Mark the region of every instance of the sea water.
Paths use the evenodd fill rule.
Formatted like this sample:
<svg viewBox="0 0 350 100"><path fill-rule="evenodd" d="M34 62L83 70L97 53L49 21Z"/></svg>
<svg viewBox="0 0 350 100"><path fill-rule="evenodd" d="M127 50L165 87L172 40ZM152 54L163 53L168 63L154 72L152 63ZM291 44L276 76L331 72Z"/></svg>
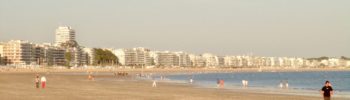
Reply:
<svg viewBox="0 0 350 100"><path fill-rule="evenodd" d="M226 90L227 89L237 89L241 90L243 89L259 91L266 93L268 92L277 93L281 93L301 95L309 95L320 96L320 90L324 85L325 81L330 81L335 92L335 97L341 97L350 98L350 71L318 71L316 72L240 72L218 73L195 73L179 74L167 75L166 78L171 80L175 82L182 82L187 83L191 78L195 81L193 84L198 86L211 88L215 88L217 85L217 80L220 79L224 80ZM281 89L279 86L281 81L288 82L288 89ZM248 80L248 88L242 88L242 80Z"/></svg>

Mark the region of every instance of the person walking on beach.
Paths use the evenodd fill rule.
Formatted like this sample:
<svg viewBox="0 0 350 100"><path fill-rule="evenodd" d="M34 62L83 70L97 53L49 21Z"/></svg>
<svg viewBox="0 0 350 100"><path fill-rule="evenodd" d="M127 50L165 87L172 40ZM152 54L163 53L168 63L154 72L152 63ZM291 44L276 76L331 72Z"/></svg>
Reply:
<svg viewBox="0 0 350 100"><path fill-rule="evenodd" d="M283 86L283 82L281 80L279 86L282 90Z"/></svg>
<svg viewBox="0 0 350 100"><path fill-rule="evenodd" d="M36 74L35 82L36 88L40 88L40 84L39 81L40 83L39 75L40 74Z"/></svg>
<svg viewBox="0 0 350 100"><path fill-rule="evenodd" d="M153 80L152 87L157 87L157 85L156 80Z"/></svg>
<svg viewBox="0 0 350 100"><path fill-rule="evenodd" d="M223 88L224 86L224 80L222 78L220 81L220 88Z"/></svg>
<svg viewBox="0 0 350 100"><path fill-rule="evenodd" d="M94 79L94 77L91 72L89 72L88 79L88 80L93 81Z"/></svg>
<svg viewBox="0 0 350 100"><path fill-rule="evenodd" d="M189 82L191 83L189 84L193 84L193 78L191 78Z"/></svg>
<svg viewBox="0 0 350 100"><path fill-rule="evenodd" d="M324 87L322 87L321 92L321 93L323 96L324 100L331 100L331 96L333 95L333 90L330 82L328 81L326 81Z"/></svg>
<svg viewBox="0 0 350 100"><path fill-rule="evenodd" d="M219 89L220 85L220 79L217 79L217 86Z"/></svg>
<svg viewBox="0 0 350 100"><path fill-rule="evenodd" d="M41 82L42 88L45 88L46 86L46 81L47 81L45 76L42 76L41 78Z"/></svg>

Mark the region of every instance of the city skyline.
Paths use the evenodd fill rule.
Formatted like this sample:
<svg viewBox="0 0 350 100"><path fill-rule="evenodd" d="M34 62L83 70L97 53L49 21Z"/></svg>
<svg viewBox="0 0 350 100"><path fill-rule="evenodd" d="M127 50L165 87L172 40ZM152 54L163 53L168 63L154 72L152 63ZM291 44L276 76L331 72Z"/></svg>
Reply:
<svg viewBox="0 0 350 100"><path fill-rule="evenodd" d="M218 55L239 55L252 53L259 56L273 56L280 57L284 56L307 57L314 57L327 56L331 57L350 56L348 43L350 43L350 31L346 28L350 27L349 20L350 14L347 6L350 2L346 1L335 1L331 2L323 1L280 1L276 0L256 2L242 1L243 0L233 1L212 2L208 1L196 2L196 0L184 1L160 1L152 2L140 1L136 2L128 1L106 1L101 5L100 1L88 1L81 3L78 1L64 1L59 2L45 1L36 4L36 1L8 1L0 0L0 40L5 41L16 39L27 40L39 43L46 42L54 43L55 27L62 25L69 25L76 30L77 40L80 45L88 47L117 48L123 48L144 47L157 50L184 51L197 54L208 53L212 53ZM67 8L59 8L64 5ZM44 7L47 9L40 9Z"/></svg>

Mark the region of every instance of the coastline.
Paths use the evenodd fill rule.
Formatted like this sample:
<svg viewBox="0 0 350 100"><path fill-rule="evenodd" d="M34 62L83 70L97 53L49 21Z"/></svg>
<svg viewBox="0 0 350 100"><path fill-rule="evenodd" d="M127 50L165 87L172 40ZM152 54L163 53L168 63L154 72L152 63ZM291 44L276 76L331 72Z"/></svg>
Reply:
<svg viewBox="0 0 350 100"><path fill-rule="evenodd" d="M312 89L312 90L307 89L291 88L287 89L275 88L259 87L253 86L247 87L243 87L240 85L225 85L225 87L221 89L227 89L225 90L236 92L253 93L271 95L271 94L276 95L282 95L299 96L316 97L316 98L321 96L320 93L320 91L316 89L317 90ZM195 88L204 88L213 89L217 89L219 88L215 85L214 84L216 82L212 82L213 84L211 85L205 84L207 85L199 84L195 84L197 83L191 84L185 80L162 80L161 82L167 83L184 84L191 85ZM334 90L335 94L333 97L341 99L346 99L344 100L350 99L350 92L341 92L337 90ZM149 81L151 81L150 79Z"/></svg>
<svg viewBox="0 0 350 100"><path fill-rule="evenodd" d="M158 82L158 86L155 88L151 87L152 82L149 80L127 79L115 79L113 75L101 74L96 74L96 81L89 81L86 79L87 75L70 75L70 72L63 72L69 75L67 75L54 72L50 73L40 73L40 75L45 75L48 79L48 85L47 89L35 89L32 83L35 73L31 72L32 73L0 73L0 99L5 100L11 99L12 100L34 100L38 99L59 100L65 99L70 100L82 99L85 100L93 100L97 99L106 100L120 99L133 100L179 100L177 99L186 100L230 100L234 99L247 100L318 100L322 97L314 96L292 95L286 94L266 93L262 93L257 91L245 90L240 90L209 88L205 88L183 83L163 82ZM345 98L335 98L332 100L345 100Z"/></svg>
<svg viewBox="0 0 350 100"><path fill-rule="evenodd" d="M210 68L156 68L144 69L138 68L134 69L122 68L79 68L75 69L59 68L50 67L40 68L20 68L4 67L0 67L0 73L13 73L13 72L17 73L21 73L42 72L119 72L140 73L166 73L170 74L177 73L220 73L241 72L307 72L328 71L350 71L350 68L260 68Z"/></svg>

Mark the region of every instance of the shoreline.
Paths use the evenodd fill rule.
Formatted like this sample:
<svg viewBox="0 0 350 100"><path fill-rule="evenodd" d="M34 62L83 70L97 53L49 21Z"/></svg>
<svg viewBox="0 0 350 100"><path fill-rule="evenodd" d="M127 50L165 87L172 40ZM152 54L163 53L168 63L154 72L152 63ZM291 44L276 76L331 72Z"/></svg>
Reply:
<svg viewBox="0 0 350 100"><path fill-rule="evenodd" d="M249 87L245 88L240 85L226 86L224 88L220 88L213 86L208 86L197 84L191 84L185 81L171 80L162 80L159 82L162 82L172 84L179 84L190 85L194 88L198 88L217 89L224 89L229 91L238 92L252 93L265 94L270 95L268 94L278 95L282 95L299 96L318 97L320 97L321 96L318 90L309 90L292 88L288 89L272 88L254 87ZM350 92L345 92L335 91L335 94L337 94L333 96L334 98L349 99L350 97ZM147 80L150 81L151 83L151 80Z"/></svg>
<svg viewBox="0 0 350 100"><path fill-rule="evenodd" d="M236 90L212 88L205 88L183 83L162 82L158 82L156 88L151 88L152 80L126 79L115 79L114 75L100 74L96 74L96 81L88 81L86 75L72 75L68 72L65 74L54 73L40 73L40 75L45 75L48 80L47 89L35 89L32 83L35 73L0 73L0 89L0 99L23 100L34 100L38 99L59 100L65 99L66 100L94 100L98 99L103 100L113 100L117 99L134 100L163 100L165 99L176 100L180 99L185 100L230 100L234 99L245 100L318 100L323 97L309 96L304 96L283 94L265 93L258 93L249 90ZM336 97L332 100L346 100L346 98L338 98ZM35 95L40 95L39 97Z"/></svg>
<svg viewBox="0 0 350 100"><path fill-rule="evenodd" d="M141 69L134 69L114 68L86 68L72 69L52 68L16 68L4 67L0 67L0 73L10 73L15 72L21 73L42 72L119 72L140 73L220 73L241 72L308 72L329 71L350 71L350 68L260 68L209 68L187 68L183 69L177 68L161 69L161 68Z"/></svg>

